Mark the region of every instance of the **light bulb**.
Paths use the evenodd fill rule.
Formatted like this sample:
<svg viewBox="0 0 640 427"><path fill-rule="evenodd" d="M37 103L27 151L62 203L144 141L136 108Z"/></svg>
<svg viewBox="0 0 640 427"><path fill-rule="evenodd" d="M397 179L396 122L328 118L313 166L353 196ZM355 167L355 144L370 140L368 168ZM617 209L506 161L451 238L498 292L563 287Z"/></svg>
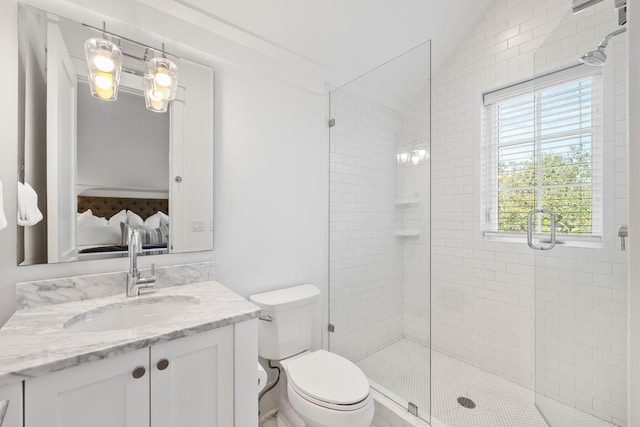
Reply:
<svg viewBox="0 0 640 427"><path fill-rule="evenodd" d="M160 87L159 87L155 86L157 87L153 87L149 90L149 94L151 98L155 100L164 101L169 99L170 92L170 88Z"/></svg>
<svg viewBox="0 0 640 427"><path fill-rule="evenodd" d="M161 99L165 100L169 100L169 99L171 92L170 88L168 87L156 87L156 92Z"/></svg>
<svg viewBox="0 0 640 427"><path fill-rule="evenodd" d="M98 88L104 89L108 89L113 87L113 78L111 74L104 72L98 72L94 78L95 86Z"/></svg>
<svg viewBox="0 0 640 427"><path fill-rule="evenodd" d="M421 148L416 150L416 153L421 160L425 160L427 157L427 150L423 148Z"/></svg>
<svg viewBox="0 0 640 427"><path fill-rule="evenodd" d="M98 86L96 86L95 91L99 98L107 100L111 99L113 95L114 90L113 87L106 88L102 88Z"/></svg>
<svg viewBox="0 0 640 427"><path fill-rule="evenodd" d="M152 88L147 91L149 104L154 110L159 111L163 111L164 103L162 91L156 88Z"/></svg>
<svg viewBox="0 0 640 427"><path fill-rule="evenodd" d="M99 48L94 59L94 64L98 70L109 73L112 72L115 67L115 65L111 57L111 52L108 50L103 48Z"/></svg>
<svg viewBox="0 0 640 427"><path fill-rule="evenodd" d="M404 151L400 153L397 155L399 163L408 163L410 159L410 154L408 151Z"/></svg>
<svg viewBox="0 0 640 427"><path fill-rule="evenodd" d="M163 97L162 96L162 92L159 90L155 88L153 88L149 90L148 93L150 100L155 101L162 101Z"/></svg>
<svg viewBox="0 0 640 427"><path fill-rule="evenodd" d="M172 82L172 78L171 77L168 73L166 68L158 67L157 72L155 75L155 81L159 86L164 87L168 87L170 86Z"/></svg>
<svg viewBox="0 0 640 427"><path fill-rule="evenodd" d="M161 111L165 110L164 109L164 102L161 100L156 100L150 99L150 104L154 110Z"/></svg>
<svg viewBox="0 0 640 427"><path fill-rule="evenodd" d="M420 158L417 152L418 151L414 151L411 157L411 161L413 165L417 165L419 164L421 159Z"/></svg>

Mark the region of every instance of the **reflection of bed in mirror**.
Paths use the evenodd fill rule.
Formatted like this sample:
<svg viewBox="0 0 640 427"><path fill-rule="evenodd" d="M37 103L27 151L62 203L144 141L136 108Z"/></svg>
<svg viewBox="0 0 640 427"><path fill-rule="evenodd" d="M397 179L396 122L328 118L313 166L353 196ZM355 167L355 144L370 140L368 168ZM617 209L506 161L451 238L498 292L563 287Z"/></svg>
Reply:
<svg viewBox="0 0 640 427"><path fill-rule="evenodd" d="M78 259L86 259L112 257L126 257L128 249L124 223L134 227L139 230L143 245L143 254L160 254L168 252L169 234L168 198L110 197L78 195L77 200L77 237Z"/></svg>

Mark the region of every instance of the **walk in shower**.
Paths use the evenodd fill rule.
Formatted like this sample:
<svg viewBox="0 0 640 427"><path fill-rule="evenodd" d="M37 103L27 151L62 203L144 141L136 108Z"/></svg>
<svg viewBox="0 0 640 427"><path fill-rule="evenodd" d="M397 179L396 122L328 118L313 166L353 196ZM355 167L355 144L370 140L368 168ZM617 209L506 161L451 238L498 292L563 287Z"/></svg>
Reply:
<svg viewBox="0 0 640 427"><path fill-rule="evenodd" d="M354 361L367 374L373 387L425 421L455 427L626 426L627 330L627 241L627 49L622 14L607 0L576 13L554 9L542 12L555 28L528 13L526 3L503 14L498 0L446 64L431 72L431 42L417 47L330 93L329 196L329 349ZM499 16L522 33L512 33L513 41L501 41ZM597 65L581 64L581 56L599 59L606 48L606 60ZM518 52L503 52L516 42Z"/></svg>
<svg viewBox="0 0 640 427"><path fill-rule="evenodd" d="M426 42L359 78L331 92L330 101L331 122L330 135L330 248L329 257L330 267L329 316L333 331L329 337L330 350L353 360L365 373L378 390L399 402L428 420L430 412L430 286L429 250L430 246L430 90L430 42Z"/></svg>

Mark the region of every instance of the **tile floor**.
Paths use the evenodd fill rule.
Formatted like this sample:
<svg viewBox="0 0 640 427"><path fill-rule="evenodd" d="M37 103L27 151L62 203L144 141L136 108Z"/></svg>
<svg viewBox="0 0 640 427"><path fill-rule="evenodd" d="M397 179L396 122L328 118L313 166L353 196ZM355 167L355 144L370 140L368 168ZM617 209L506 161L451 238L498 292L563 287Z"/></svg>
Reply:
<svg viewBox="0 0 640 427"><path fill-rule="evenodd" d="M409 415L404 408L394 403L400 400L398 394L417 404L421 415L428 415L430 403L433 415L431 426L439 427L548 427L535 407L533 391L499 377L476 368L436 351L430 353L427 347L408 339L402 339L355 363L367 374L375 390L373 394L376 401L376 416L371 427L423 427L427 424ZM612 424L548 399L543 406L554 427L612 427ZM459 396L471 398L477 406L473 409L467 409L456 403ZM261 427L276 427L275 418L264 421ZM429 391L429 360L431 356L433 380ZM392 390L398 395L388 391Z"/></svg>
<svg viewBox="0 0 640 427"><path fill-rule="evenodd" d="M453 427L547 427L546 423L535 407L533 391L499 377L480 370L434 350L431 355L433 376L431 393L434 397L431 401L433 417L442 424ZM402 339L361 360L356 363L374 383L401 396L408 396L410 400L428 412L429 404L429 348L408 339ZM607 422L559 404L552 405L546 404L545 408L549 413L554 425L565 427L609 427L614 426ZM457 404L457 398L462 396L472 399L477 406L473 409L467 409Z"/></svg>

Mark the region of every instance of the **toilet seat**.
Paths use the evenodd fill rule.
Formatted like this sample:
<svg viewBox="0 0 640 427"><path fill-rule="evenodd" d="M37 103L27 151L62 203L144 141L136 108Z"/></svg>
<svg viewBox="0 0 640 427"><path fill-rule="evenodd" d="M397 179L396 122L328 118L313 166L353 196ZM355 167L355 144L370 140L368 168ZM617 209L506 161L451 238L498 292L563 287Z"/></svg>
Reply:
<svg viewBox="0 0 640 427"><path fill-rule="evenodd" d="M288 392L291 397L291 393L295 393L298 397L314 405L331 410L336 411L354 411L362 408L368 405L372 397L368 396L361 401L354 404L336 404L322 401L314 398L296 388L292 383L289 383Z"/></svg>
<svg viewBox="0 0 640 427"><path fill-rule="evenodd" d="M288 362L286 366L288 380L291 390L309 402L331 410L344 411L353 411L362 408L370 403L369 383L365 375L354 363L339 355L322 350L318 350L312 353L308 353Z"/></svg>
<svg viewBox="0 0 640 427"><path fill-rule="evenodd" d="M283 426L301 426L303 425L313 427L369 427L374 417L375 408L373 398L371 394L360 404L356 405L345 405L351 409L340 408L340 410L328 408L326 402L321 405L312 402L297 392L291 386L288 382L286 394L286 404L281 404L281 408L288 406L292 408L295 416L294 418L287 418L287 413L277 415L286 418L288 422L298 419L304 422L304 424L293 422L289 424L283 422Z"/></svg>

